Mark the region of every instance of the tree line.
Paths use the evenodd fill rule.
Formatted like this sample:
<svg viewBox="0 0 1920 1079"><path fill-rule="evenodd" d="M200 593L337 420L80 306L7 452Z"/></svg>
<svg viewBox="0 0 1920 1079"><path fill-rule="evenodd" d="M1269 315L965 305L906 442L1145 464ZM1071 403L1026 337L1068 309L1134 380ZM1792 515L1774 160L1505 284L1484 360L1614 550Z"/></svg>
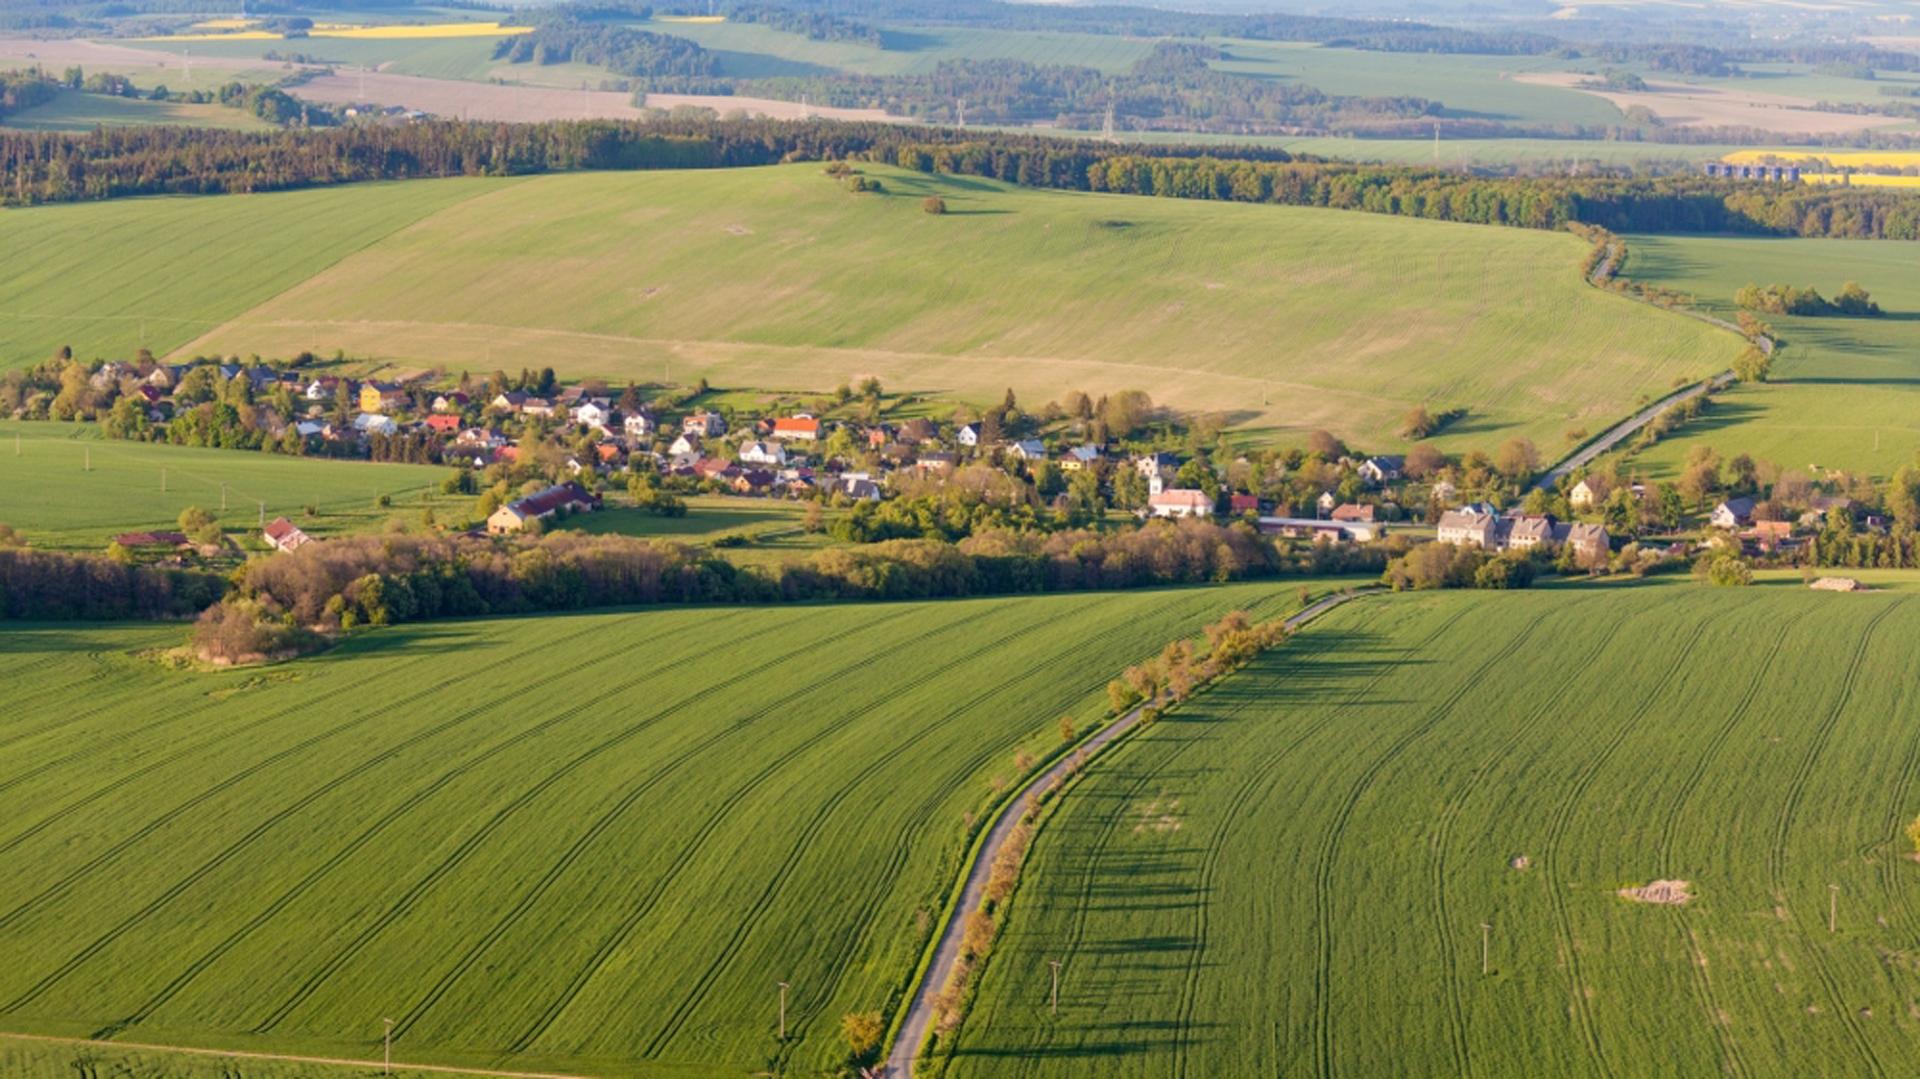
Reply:
<svg viewBox="0 0 1920 1079"><path fill-rule="evenodd" d="M130 565L107 557L36 550L0 542L0 618L15 620L57 621L153 620L188 617L218 601L225 591L225 580L218 574L195 570ZM0 525L0 533L11 539L11 530Z"/></svg>

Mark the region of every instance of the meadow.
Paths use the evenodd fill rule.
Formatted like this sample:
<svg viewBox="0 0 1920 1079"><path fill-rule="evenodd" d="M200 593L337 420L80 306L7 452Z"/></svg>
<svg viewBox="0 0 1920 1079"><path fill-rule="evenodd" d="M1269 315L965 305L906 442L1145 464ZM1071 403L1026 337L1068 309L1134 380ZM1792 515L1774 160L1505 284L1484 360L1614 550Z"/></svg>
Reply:
<svg viewBox="0 0 1920 1079"><path fill-rule="evenodd" d="M25 534L35 546L99 551L119 532L175 529L181 511L194 505L212 512L234 531L252 531L261 520L284 515L315 535L378 527L393 514L419 510L451 470L431 466L343 461L101 439L93 425L0 420L0 521ZM438 496L441 513L469 510L472 499ZM395 508L380 508L376 501L387 496ZM319 511L316 517L304 515L309 505Z"/></svg>
<svg viewBox="0 0 1920 1079"><path fill-rule="evenodd" d="M1679 582L1506 594L1428 594L1367 600L1342 609L1094 763L1041 830L948 1074L964 1076L1890 1074L1920 1053L1912 952L1920 875L1902 831L1920 809L1920 733L1896 720L1920 710L1906 643L1920 625L1912 594L1822 596L1793 581L1730 592ZM1616 893L1661 879L1688 882L1686 905L1635 902ZM1058 1015L1048 1012L1050 959L1061 963Z"/></svg>
<svg viewBox="0 0 1920 1079"><path fill-rule="evenodd" d="M268 130L271 125L245 111L216 104L191 104L65 91L50 102L9 114L1 127L35 131L91 133L96 127L129 127L163 125L176 125L237 130Z"/></svg>
<svg viewBox="0 0 1920 1079"><path fill-rule="evenodd" d="M871 373L889 388L986 403L1010 388L1032 406L1080 388L1096 394L1134 387L1183 410L1220 412L1243 429L1294 438L1318 426L1390 452L1404 411L1418 403L1470 411L1437 440L1450 448L1490 446L1516 434L1555 448L1569 427L1593 427L1630 410L1636 398L1725 367L1738 345L1733 335L1583 286L1577 273L1585 245L1572 236L1309 209L1047 191L869 166L888 194L856 197L811 165L717 171L556 175L459 187L440 212L423 215L373 205L366 219L415 220L179 345L176 351L284 355L312 346L454 369L550 365L567 375L819 392ZM326 194L385 204L386 188ZM50 237L83 221L73 216L39 230ZM926 196L943 198L947 214L923 213ZM248 196L295 203L312 195ZM130 232L123 243L159 247Z"/></svg>
<svg viewBox="0 0 1920 1079"><path fill-rule="evenodd" d="M263 670L200 674L165 669L135 654L179 641L179 627L14 626L0 636L0 676L10 700L0 719L0 847L12 869L0 883L0 1032L113 1038L133 1043L377 1058L383 1017L395 1019L395 1057L406 1061L611 1074L817 1073L841 1060L840 1016L885 1006L902 988L956 872L968 822L1017 774L1016 754L1052 752L1063 713L1086 725L1100 714L1105 678L1232 607L1271 617L1297 603L1294 583L902 604L676 609L393 627L361 635L322 656ZM787 1042L776 1039L780 981L790 982Z"/></svg>
<svg viewBox="0 0 1920 1079"><path fill-rule="evenodd" d="M1732 296L1743 285L1781 283L1815 287L1830 297L1847 281L1858 281L1887 312L1882 318L1815 318L1763 315L1784 339L1767 385L1743 385L1721 395L1710 416L1636 457L1635 465L1658 479L1673 476L1695 445L1710 445L1728 457L1743 452L1799 470L1841 469L1885 476L1920 453L1920 283L1910 244L1899 242L1692 236L1631 236L1625 276L1694 294L1702 309L1731 319L1737 312Z"/></svg>

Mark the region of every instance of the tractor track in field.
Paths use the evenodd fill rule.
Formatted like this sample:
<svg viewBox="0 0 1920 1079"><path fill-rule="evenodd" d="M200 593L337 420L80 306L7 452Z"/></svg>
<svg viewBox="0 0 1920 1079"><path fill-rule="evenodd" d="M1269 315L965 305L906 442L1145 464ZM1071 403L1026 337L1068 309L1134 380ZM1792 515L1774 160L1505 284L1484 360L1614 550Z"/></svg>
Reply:
<svg viewBox="0 0 1920 1079"><path fill-rule="evenodd" d="M483 705L416 732L337 774L258 822L255 826L84 947L26 991L0 1007L0 1013L10 1013L24 1007L180 895L237 856L268 832L352 781L391 761L398 755L483 715L488 710ZM567 679L604 658L598 657L548 675L536 682L536 686ZM402 807L409 810L438 787L432 785L408 797ZM421 693L393 705L396 709L440 691L444 685L438 684ZM590 629L566 639L576 639L591 634ZM476 762L470 761L459 772Z"/></svg>
<svg viewBox="0 0 1920 1079"><path fill-rule="evenodd" d="M526 893L442 977L396 1024L395 1035L403 1035L431 1010L472 967L530 911L535 903L579 860L594 843L656 785L677 774L679 765L712 745L820 688L817 681L765 706L657 768L596 819ZM690 845L656 882L643 905L648 911L694 853L725 819L725 813L710 814ZM814 745L811 740L802 742L752 778L732 801L756 788L792 758ZM948 622L891 647L908 648L965 624ZM544 1012L540 1032L564 1009L565 1003ZM524 1051L534 1038L525 1036L508 1047L508 1054ZM844 721L848 723L885 703L889 695ZM657 721L675 713L681 705L655 716Z"/></svg>
<svg viewBox="0 0 1920 1079"><path fill-rule="evenodd" d="M0 1040L74 1047L98 1047L118 1050L174 1054L230 1060L306 1064L362 1069L369 1073L376 1069L387 1070L389 1062L375 1059L295 1055L153 1043L103 1042L92 1039L0 1032ZM554 1073L502 1070L431 1064L395 1060L390 1063L392 1069L459 1076L478 1076L490 1079L588 1079L588 1077ZM93 1064L89 1063L77 1075L98 1076ZM222 1065L221 1076L241 1076L240 1072L228 1070ZM112 1074L117 1078L125 1073L115 1069Z"/></svg>
<svg viewBox="0 0 1920 1079"><path fill-rule="evenodd" d="M1790 782L1766 857L1769 886L1779 903L1785 904L1786 855L1793 822L1815 767L1841 717L1850 705L1864 661L1878 626L1901 604L1891 601L1864 626L1849 662L1840 694L1819 725ZM1886 1069L1851 1009L1847 1007L1822 947L1811 944L1805 949L1833 1007L1861 1058L1873 1074L1886 1075Z"/></svg>
<svg viewBox="0 0 1920 1079"><path fill-rule="evenodd" d="M1274 773L1310 740L1333 725L1344 710L1365 700L1385 678L1396 672L1393 666L1384 666L1362 685L1345 695L1343 706L1328 710L1321 719L1302 728L1262 762L1227 802L1221 825L1210 838L1204 855L1198 887L1202 898L1196 908L1194 945L1189 949L1179 1005L1181 1035L1176 1046L1176 1074L1184 1079L1191 1069L1191 1037L1186 1033L1192 1029L1211 925L1207 900L1222 851L1236 826L1244 820L1240 812L1257 791L1270 786ZM1455 612L1425 637L1404 650L1415 656L1439 639L1457 622L1463 612ZM1254 706L1252 701L1235 712Z"/></svg>
<svg viewBox="0 0 1920 1079"><path fill-rule="evenodd" d="M582 715L582 709L571 709L511 735L454 768L444 771L431 783L385 813L234 932L209 949L134 1012L92 1035L95 1039L108 1040L143 1022L230 950L267 923L381 833L456 780L470 773L476 766L548 730ZM706 657L696 651L627 682L611 691L616 693L658 675ZM538 680L536 687L574 676L600 660L592 660ZM719 621L735 618L739 612L729 612L715 618ZM473 709L469 716L483 709Z"/></svg>
<svg viewBox="0 0 1920 1079"><path fill-rule="evenodd" d="M121 839L0 916L0 930L5 928L60 894L83 877L196 807L272 766L328 740L379 718L375 712L347 721L280 750L224 777ZM0 846L1 853L95 798L119 788L148 769L142 769L114 781L80 801L72 803ZM305 706L304 702L202 743L208 746L282 719ZM151 767L155 767L193 755L201 746L179 752ZM396 703L405 704L438 691L439 685ZM431 665L433 657L408 665L408 669Z"/></svg>
<svg viewBox="0 0 1920 1079"><path fill-rule="evenodd" d="M1317 958L1313 983L1315 1006L1313 1019L1315 1072L1323 1077L1333 1075L1332 1001L1334 944L1332 898L1334 890L1333 873L1347 825L1358 805L1380 774L1413 744L1437 727L1486 675L1508 659L1555 609L1547 608L1516 633L1428 714L1425 720L1407 729L1367 766L1339 804L1315 864L1313 885ZM1455 1060L1456 1072L1465 1062Z"/></svg>
<svg viewBox="0 0 1920 1079"><path fill-rule="evenodd" d="M1428 866L1436 935L1442 955L1443 976L1447 986L1449 1030L1461 1076L1472 1074L1472 1061L1463 1004L1460 997L1457 935L1447 897L1447 867L1453 844L1454 827L1466 802L1476 793L1488 773L1552 712L1560 698L1585 670L1580 665L1569 665L1566 673L1528 716L1515 726L1510 735L1493 748L1470 774L1466 782L1443 804L1437 827L1430 840ZM1590 652L1601 655L1625 628L1626 620L1617 620ZM1584 605L1576 602L1568 606L1577 611Z"/></svg>
<svg viewBox="0 0 1920 1079"><path fill-rule="evenodd" d="M1676 794L1663 823L1658 860L1663 874L1678 874L1674 853L1681 819L1700 783L1757 696L1765 674L1777 660L1788 636L1799 621L1783 622L1742 695L1729 712L1729 719L1715 730ZM1751 1074L1737 1043L1720 1016L1727 1014L1712 984L1703 947L1686 905L1674 907L1676 920L1694 959L1694 978L1707 1019L1720 1046L1726 1072L1737 1077Z"/></svg>
<svg viewBox="0 0 1920 1079"><path fill-rule="evenodd" d="M579 767L647 729L673 711L692 702L684 700L612 735L570 759L500 808L425 875L414 882L389 908L325 961L294 993L251 1030L255 1034L268 1034L317 991L385 929L407 913L419 899L481 847L511 817ZM717 693L778 666L810 648L833 643L904 617L909 612L901 611L853 626L843 632L801 644L800 648L742 670L734 676L706 689L705 693Z"/></svg>
<svg viewBox="0 0 1920 1079"><path fill-rule="evenodd" d="M1861 855L1865 857L1884 848L1884 856L1879 858L1879 868L1884 890L1894 902L1903 918L1911 925L1913 918L1913 905L1909 888L1901 886L1894 873L1905 859L1897 851L1906 811L1916 779L1920 779L1920 728L1916 728L1914 734L1909 738L1887 814L1892 834L1862 850ZM1912 693L1910 688L1903 688L1903 700Z"/></svg>
<svg viewBox="0 0 1920 1079"><path fill-rule="evenodd" d="M1641 702L1578 773L1550 823L1543 841L1547 865L1546 884L1559 943L1564 948L1569 979L1571 1015L1597 1066L1605 1075L1615 1074L1605 1057L1603 1043L1581 982L1579 955L1563 884L1555 872L1562 860L1561 846L1575 814L1576 807L1611 758L1651 710L1664 687L1682 670L1702 637L1697 626L1655 685L1641 697Z"/></svg>
<svg viewBox="0 0 1920 1079"><path fill-rule="evenodd" d="M56 758L30 766L27 770L0 781L0 793L4 793L49 771L122 746L133 738L170 725L184 717L177 714L163 717L152 722L120 732L109 742L91 745ZM38 734L77 722L85 722L124 705L124 701L116 696L32 733ZM75 688L97 681L99 676L94 675L75 683ZM0 748L11 744L19 738L0 742Z"/></svg>
<svg viewBox="0 0 1920 1079"><path fill-rule="evenodd" d="M669 1044L711 990L719 975L731 962L739 947L771 908L773 898L797 866L816 835L843 800L915 744L909 739L869 763L854 779L843 785L804 827L780 868L776 871L711 964L647 1048L644 1055L655 1056ZM1003 687L995 683L952 710L928 730L936 729L964 718L975 707L999 693ZM1049 623L1036 624L967 654L966 661L1002 648L1012 641L1054 629ZM1069 651L1054 662L1062 664L1074 658ZM1111 599L1095 605L1095 610L1114 605ZM597 956L595 970L605 959ZM871 707L877 709L884 701L878 701Z"/></svg>

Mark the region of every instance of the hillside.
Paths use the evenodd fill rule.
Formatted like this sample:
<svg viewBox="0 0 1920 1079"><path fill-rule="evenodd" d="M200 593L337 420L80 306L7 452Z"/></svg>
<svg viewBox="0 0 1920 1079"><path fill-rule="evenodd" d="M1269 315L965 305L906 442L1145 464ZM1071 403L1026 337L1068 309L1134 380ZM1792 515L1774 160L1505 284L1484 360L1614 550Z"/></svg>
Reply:
<svg viewBox="0 0 1920 1079"><path fill-rule="evenodd" d="M428 182L202 201L151 200L5 214L0 238L46 253L84 233L111 238L94 265L0 287L1 332L15 363L71 340L82 354L130 346L139 317L192 313L201 317L147 323L149 338L183 356L201 353L288 355L308 347L471 371L551 365L564 374L813 391L873 373L891 387L989 402L1011 386L1031 405L1081 390L1146 389L1156 400L1290 436L1321 426L1381 450L1398 445L1399 418L1411 404L1469 410L1439 441L1457 449L1526 434L1551 452L1569 427L1596 428L1677 380L1724 367L1735 347L1731 335L1583 287L1577 273L1584 247L1570 236L1316 210L1042 191L876 168L888 195L853 196L812 165L723 171L559 175L504 181ZM921 211L928 194L946 199L946 216ZM130 291L104 287L125 276L152 283ZM209 253L183 265L170 244Z"/></svg>
<svg viewBox="0 0 1920 1079"><path fill-rule="evenodd" d="M111 1036L121 1041L379 1059L382 1016L395 1018L395 1059L606 1075L820 1074L843 1058L841 1015L885 1006L909 974L951 880L969 820L1017 773L1016 752L1050 753L1063 712L1091 722L1106 675L1237 606L1268 614L1293 605L1297 587L1269 585L923 603L660 610L396 627L360 636L320 658L222 675L173 671L128 653L178 643L179 627L17 625L1 634L0 847L11 870L0 883L0 1028L10 1033ZM778 981L791 982L789 1041L776 1041Z"/></svg>
<svg viewBox="0 0 1920 1079"><path fill-rule="evenodd" d="M1039 835L949 1076L1871 1074L1897 1070L1920 1049L1905 956L1920 925L1919 873L1902 830L1920 809L1920 736L1887 718L1915 714L1905 643L1920 624L1914 595L1810 594L1794 580L1737 593L1684 583L1517 594L1392 597L1351 604L1094 764ZM1682 907L1633 902L1615 893L1662 879L1687 881L1693 899ZM1049 960L1062 961L1059 1012L1048 1014ZM1830 885L1837 886L1837 933L1828 933Z"/></svg>
<svg viewBox="0 0 1920 1079"><path fill-rule="evenodd" d="M1792 284L1833 296L1846 281L1859 281L1887 313L1881 318L1814 318L1762 315L1784 339L1768 384L1741 386L1723 395L1708 418L1641 455L1635 462L1659 479L1676 474L1695 446L1712 446L1726 458L1743 453L1801 471L1841 469L1885 477L1920 453L1920 275L1909 242L1715 237L1631 236L1627 276L1695 294L1703 308L1730 319L1737 313L1732 297L1744 284Z"/></svg>

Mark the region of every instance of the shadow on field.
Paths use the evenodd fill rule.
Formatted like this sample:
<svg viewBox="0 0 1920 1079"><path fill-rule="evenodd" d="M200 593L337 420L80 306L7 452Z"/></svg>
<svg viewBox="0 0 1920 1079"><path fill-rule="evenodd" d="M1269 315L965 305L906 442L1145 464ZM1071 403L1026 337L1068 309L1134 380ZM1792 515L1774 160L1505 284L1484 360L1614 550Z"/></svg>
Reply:
<svg viewBox="0 0 1920 1079"><path fill-rule="evenodd" d="M1920 377L1857 377L1835 376L1814 376L1784 379L1770 379L1770 385L1850 386L1909 387L1920 387Z"/></svg>
<svg viewBox="0 0 1920 1079"><path fill-rule="evenodd" d="M1219 1028L1222 1024L1197 1021L1163 1020L1126 1020L1080 1026L1088 1040L1075 1044L1026 1045L999 1047L956 1046L954 1058L977 1057L986 1058L1009 1057L1028 1059L1051 1058L1087 1058L1151 1053L1201 1041L1205 1032Z"/></svg>
<svg viewBox="0 0 1920 1079"><path fill-rule="evenodd" d="M1681 433L1690 438L1705 434L1709 434L1752 420L1764 411L1759 407L1720 400L1716 400L1709 408L1702 412L1698 418L1690 421L1681 429Z"/></svg>
<svg viewBox="0 0 1920 1079"><path fill-rule="evenodd" d="M423 655L465 653L481 635L455 626L427 624L404 624L385 628L349 640L338 647L313 657L306 662L325 663L346 660L397 651Z"/></svg>
<svg viewBox="0 0 1920 1079"><path fill-rule="evenodd" d="M0 632L0 656L46 653L68 653L101 651L100 639L83 632L73 632L65 629L9 627Z"/></svg>

